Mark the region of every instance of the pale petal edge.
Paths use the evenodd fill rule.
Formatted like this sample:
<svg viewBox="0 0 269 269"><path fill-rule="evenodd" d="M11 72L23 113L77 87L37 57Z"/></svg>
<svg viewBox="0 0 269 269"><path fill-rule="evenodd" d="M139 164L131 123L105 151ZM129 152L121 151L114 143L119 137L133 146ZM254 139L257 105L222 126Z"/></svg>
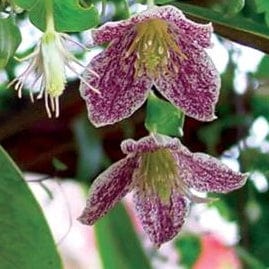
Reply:
<svg viewBox="0 0 269 269"><path fill-rule="evenodd" d="M176 138L172 138L168 136L159 134L149 134L151 135L142 138L136 141L133 139L128 139L124 140L121 144L121 149L124 154L137 153L152 152L162 148L168 148L172 150L176 150L179 148L180 144L179 140Z"/></svg>
<svg viewBox="0 0 269 269"><path fill-rule="evenodd" d="M133 186L132 177L134 169L137 167L137 162L136 158L132 156L129 156L117 162L111 166L96 178L91 187L88 196L85 209L83 211L82 215L77 219L82 223L88 225L92 225L100 218L119 201L131 190Z"/></svg>
<svg viewBox="0 0 269 269"><path fill-rule="evenodd" d="M191 153L186 147L182 145L181 149L175 153L176 158L179 167L180 175L189 187L193 188L198 191L212 192L221 193L227 193L242 187L246 182L248 174L243 174L239 172L234 171L226 165L219 160L213 157L203 153Z"/></svg>

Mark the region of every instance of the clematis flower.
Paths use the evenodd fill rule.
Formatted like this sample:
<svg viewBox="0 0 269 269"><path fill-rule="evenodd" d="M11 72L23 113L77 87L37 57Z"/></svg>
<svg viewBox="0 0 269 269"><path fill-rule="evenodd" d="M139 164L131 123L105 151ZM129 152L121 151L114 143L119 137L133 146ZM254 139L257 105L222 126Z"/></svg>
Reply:
<svg viewBox="0 0 269 269"><path fill-rule="evenodd" d="M121 145L122 151L128 156L114 164L101 174L94 182L91 187L85 208L79 220L84 224L92 225L129 192L134 189L134 200L139 218L145 231L156 245L160 245L176 236L183 224L188 212L190 202L206 202L210 199L198 197L193 194L193 189L198 191L209 192L226 193L241 187L245 184L247 175L232 171L232 170L215 158L202 153L192 153L177 139L173 139L163 135L151 135L136 141L129 139L123 141Z"/></svg>
<svg viewBox="0 0 269 269"><path fill-rule="evenodd" d="M209 47L212 30L212 24L201 25L187 19L181 11L171 6L153 7L127 20L107 23L92 32L93 45L108 44L107 48L91 60L88 67L99 74L99 78L90 75L87 69L84 73L85 80L100 91L100 95L95 93L82 81L80 88L81 95L86 101L90 120L96 126L101 126L117 122L132 115L146 100L150 89L154 85L159 92L174 105L182 109L186 115L202 121L210 121L215 118L214 113L215 105L218 99L220 84L219 75L214 65L204 49Z"/></svg>
<svg viewBox="0 0 269 269"><path fill-rule="evenodd" d="M33 76L34 79L30 87L30 96L32 101L34 101L33 94L33 89L39 85L39 87L37 99L41 99L44 95L45 102L45 106L48 117L52 118L52 112L54 112L57 118L59 115L59 98L62 94L65 88L66 80L65 71L65 67L67 67L76 74L79 78L83 80L88 89L92 88L98 95L99 91L93 87L83 79L77 71L72 67L71 63L75 63L85 68L66 48L66 42L69 41L81 45L71 39L67 34L59 33L53 30L51 30L44 33L34 51L23 59L20 60L31 60L22 74L9 83L8 87L14 85L15 90L17 90L20 99L22 95L22 88L29 77ZM87 69L89 73L94 76L98 76L94 71Z"/></svg>

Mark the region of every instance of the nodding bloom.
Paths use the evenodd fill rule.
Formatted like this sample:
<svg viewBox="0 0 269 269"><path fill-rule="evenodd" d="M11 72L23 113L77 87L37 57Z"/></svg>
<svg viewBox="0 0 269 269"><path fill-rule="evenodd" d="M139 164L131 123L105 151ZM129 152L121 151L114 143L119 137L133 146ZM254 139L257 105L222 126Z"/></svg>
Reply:
<svg viewBox="0 0 269 269"><path fill-rule="evenodd" d="M138 215L142 223L143 228L148 235L152 242L158 246L176 236L183 224L191 202L207 202L211 199L199 197L193 194L193 190L208 192L226 193L239 188L245 184L247 175L232 171L232 170L215 158L202 153L192 153L175 138L173 139L163 135L151 135L136 141L129 139L123 141L121 145L122 150L127 156L111 166L99 176L93 183L90 189L85 209L79 219L84 224L92 225L120 200L130 191L134 190L134 201Z"/></svg>
<svg viewBox="0 0 269 269"><path fill-rule="evenodd" d="M101 126L117 122L132 115L146 100L149 92L153 85L160 93L174 105L180 108L186 115L202 121L212 121L215 117L214 112L219 93L220 83L220 77L214 65L204 49L210 47L211 43L212 24L201 25L187 19L181 11L171 6L162 7L153 7L126 20L117 22L110 22L92 31L93 45L108 44L105 50L92 59L89 64L89 68L99 74L99 77L91 76L87 69L84 73L85 80L100 91L101 95L96 94L82 81L80 88L81 95L86 101L90 120L96 126Z"/></svg>
<svg viewBox="0 0 269 269"><path fill-rule="evenodd" d="M79 61L66 49L66 41L70 41L82 46L78 43L74 41L66 34L60 33L53 31L46 31L42 36L34 51L23 59L20 60L31 60L22 74L9 83L9 87L13 85L18 92L19 99L22 95L22 89L27 78L33 75L34 79L30 86L30 96L32 101L34 101L33 94L33 90L35 87L39 87L39 94L37 95L37 99L41 99L44 95L45 102L45 106L48 117L52 118L52 112L54 112L55 117L59 117L59 98L62 94L65 88L66 80L65 71L65 67L67 67L77 75L81 79L82 79L89 89L92 89L95 93L99 94L99 91L93 87L83 79L77 71L72 67L71 63L75 63L83 67ZM96 73L88 68L88 72L93 76L98 77Z"/></svg>

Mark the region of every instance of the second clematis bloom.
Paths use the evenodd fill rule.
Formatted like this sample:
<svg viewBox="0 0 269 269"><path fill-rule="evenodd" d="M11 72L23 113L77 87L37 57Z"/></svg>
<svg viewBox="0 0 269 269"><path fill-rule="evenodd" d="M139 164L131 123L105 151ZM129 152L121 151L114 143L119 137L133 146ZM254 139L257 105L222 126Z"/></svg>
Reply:
<svg viewBox="0 0 269 269"><path fill-rule="evenodd" d="M214 112L219 93L220 83L219 75L214 65L204 49L210 47L210 41L212 30L212 24L198 24L187 19L180 10L171 6L156 7L156 6L123 21L107 23L92 32L93 40L93 45L109 44L105 50L92 59L88 67L98 73L99 77L92 76L86 69L84 76L85 80L100 91L100 95L94 93L82 80L80 90L87 104L90 120L96 127L114 123L128 117L144 103L153 84L159 92L173 104L183 110L186 115L202 121L212 121L215 117Z"/></svg>
<svg viewBox="0 0 269 269"><path fill-rule="evenodd" d="M18 91L18 96L21 97L24 84L31 75L35 78L34 79L30 87L30 97L34 102L33 93L36 87L39 89L37 99L44 97L45 101L45 106L48 117L51 118L54 112L56 118L59 116L59 97L63 94L66 84L65 68L67 67L81 79L84 80L72 65L74 63L85 68L76 58L72 53L67 50L66 46L67 40L81 46L80 44L74 41L66 34L57 32L52 29L45 32L42 36L33 53L32 53L21 60L26 60L30 59L30 62L22 74L9 83L9 86L14 85L14 89ZM84 82L90 90L90 88L98 94L100 92L85 81ZM94 76L98 76L93 70L87 70Z"/></svg>
<svg viewBox="0 0 269 269"><path fill-rule="evenodd" d="M215 158L202 153L192 153L177 139L173 139L163 135L151 135L136 141L130 139L123 141L121 146L122 150L127 156L110 167L97 178L92 185L89 194L86 206L79 220L85 224L92 225L129 192L134 189L134 200L139 218L145 231L148 235L152 242L158 246L176 236L184 223L191 202L206 202L210 199L198 197L193 194L192 189L199 191L208 192L226 193L242 187L246 181L247 175L232 171L232 170Z"/></svg>

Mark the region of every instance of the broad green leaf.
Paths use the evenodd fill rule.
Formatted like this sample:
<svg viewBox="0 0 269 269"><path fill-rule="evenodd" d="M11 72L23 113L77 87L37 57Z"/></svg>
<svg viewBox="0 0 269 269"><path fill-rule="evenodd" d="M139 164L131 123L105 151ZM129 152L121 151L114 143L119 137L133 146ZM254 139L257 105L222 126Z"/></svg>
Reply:
<svg viewBox="0 0 269 269"><path fill-rule="evenodd" d="M38 1L42 1L40 0L35 1L37 0L13 0L14 3L24 9L28 10L32 8Z"/></svg>
<svg viewBox="0 0 269 269"><path fill-rule="evenodd" d="M263 51L269 54L269 28L264 24L259 23L244 17L240 14L233 17L228 17L219 12L214 11L207 8L197 6L180 2L173 2L173 4L179 8L187 15L192 19L198 22L205 23L209 22L213 22L215 32L225 37L241 44L249 46Z"/></svg>
<svg viewBox="0 0 269 269"><path fill-rule="evenodd" d="M96 223L95 228L97 243L103 264L103 269L150 269L151 267L138 239L128 215L123 205L119 204L114 208L108 214Z"/></svg>
<svg viewBox="0 0 269 269"><path fill-rule="evenodd" d="M14 23L12 18L10 17L5 19L0 19L0 69L4 68L10 59L15 53L16 50L21 42L21 36L20 32L18 28Z"/></svg>
<svg viewBox="0 0 269 269"><path fill-rule="evenodd" d="M232 16L240 12L244 6L245 4L245 0L228 0L230 1L224 0L213 0L215 1L209 0L204 0L200 2L194 1L189 1L190 3L192 2L196 2L193 4L203 7L208 8L208 10L213 10L219 12L221 12L223 16L228 16L226 17ZM170 0L156 0L156 3L159 4L166 4L174 1Z"/></svg>
<svg viewBox="0 0 269 269"><path fill-rule="evenodd" d="M55 27L58 32L77 32L85 30L95 26L99 23L99 19L98 12L94 6L92 5L86 8L80 6L78 0L53 0L53 14L55 22ZM43 31L45 31L46 27L45 19L46 15L46 1L40 0L13 0L17 5L29 11L30 17L31 22L38 28Z"/></svg>
<svg viewBox="0 0 269 269"><path fill-rule="evenodd" d="M187 269L191 269L200 255L202 246L201 245L200 239L198 236L190 234L185 234L187 235L182 235L177 238L175 242L176 247L180 254L180 263L186 267Z"/></svg>
<svg viewBox="0 0 269 269"><path fill-rule="evenodd" d="M232 16L240 12L244 6L245 4L245 0L229 0L231 1L223 0L218 0L216 1L210 1L211 3L212 4L208 7L212 7L215 11L221 12L224 16L230 17L228 16Z"/></svg>
<svg viewBox="0 0 269 269"><path fill-rule="evenodd" d="M77 172L76 177L81 181L87 181L95 176L101 169L104 163L106 157L103 148L102 142L95 128L91 125L86 117L82 117L77 119L73 125L73 129L75 136L76 142L78 146L78 152L79 156L78 157Z"/></svg>
<svg viewBox="0 0 269 269"><path fill-rule="evenodd" d="M58 269L62 268L60 260L48 226L40 208L29 189L20 171L4 150L0 147L0 230L0 269L7 269L19 268L28 269Z"/></svg>
<svg viewBox="0 0 269 269"><path fill-rule="evenodd" d="M146 115L145 126L149 132L155 132L168 135L178 136L182 136L183 134L184 117L184 113L170 103L159 98L153 94L150 94L147 101L147 108Z"/></svg>
<svg viewBox="0 0 269 269"><path fill-rule="evenodd" d="M267 0L254 0L257 8L257 12L260 13L265 13L265 20L268 26L269 26L269 1Z"/></svg>

